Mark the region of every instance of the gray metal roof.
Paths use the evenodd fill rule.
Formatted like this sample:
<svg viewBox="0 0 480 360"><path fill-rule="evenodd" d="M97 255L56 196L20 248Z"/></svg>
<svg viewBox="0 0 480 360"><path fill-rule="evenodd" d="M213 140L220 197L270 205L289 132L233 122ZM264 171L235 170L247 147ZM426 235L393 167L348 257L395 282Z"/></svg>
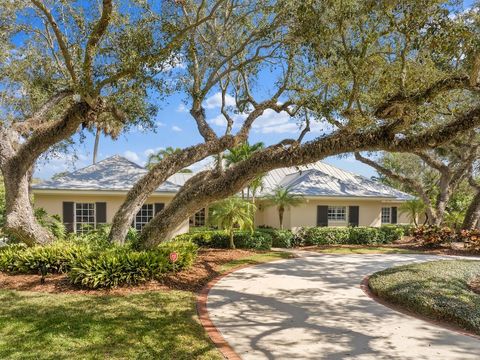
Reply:
<svg viewBox="0 0 480 360"><path fill-rule="evenodd" d="M315 163L298 167L282 168L270 171L264 178L264 187L258 196L264 196L270 193L276 186L290 187L293 193L306 196L343 197L361 197L384 198L398 200L405 200L412 199L412 196L382 184L366 178L337 168L319 161ZM134 183L147 173L146 169L117 154L98 163L70 173L59 179L47 181L31 186L35 189L64 190L92 190L115 191L128 191ZM174 193L194 174L186 173L178 173L168 178L155 192Z"/></svg>
<svg viewBox="0 0 480 360"><path fill-rule="evenodd" d="M264 179L264 187L258 196L264 196L271 193L276 186L289 187L294 194L306 196L343 197L360 197L385 198L404 201L415 198L413 196L359 175L345 171L328 164L318 161L318 162L303 166L277 169L270 171Z"/></svg>
<svg viewBox="0 0 480 360"><path fill-rule="evenodd" d="M32 186L33 189L68 190L93 190L116 191L127 191L144 175L149 171L145 168L118 155L115 155L99 162L68 174L58 179L46 181ZM179 189L192 174L184 173L179 173L172 176L157 189L156 192L174 193Z"/></svg>

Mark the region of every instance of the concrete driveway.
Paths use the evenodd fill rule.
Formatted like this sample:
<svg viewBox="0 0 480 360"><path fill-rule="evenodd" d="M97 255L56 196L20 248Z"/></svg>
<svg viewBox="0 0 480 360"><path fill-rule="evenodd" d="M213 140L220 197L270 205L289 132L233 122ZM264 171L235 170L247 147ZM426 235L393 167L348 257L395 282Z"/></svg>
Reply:
<svg viewBox="0 0 480 360"><path fill-rule="evenodd" d="M439 260L443 258L428 255L333 255L306 253L300 258L285 260L244 269L233 273L219 281L210 291L207 306L210 318L226 340L243 359L450 359L480 359L480 340L438 327L424 321L397 312L377 303L364 294L358 286L365 276L388 267L419 261Z"/></svg>

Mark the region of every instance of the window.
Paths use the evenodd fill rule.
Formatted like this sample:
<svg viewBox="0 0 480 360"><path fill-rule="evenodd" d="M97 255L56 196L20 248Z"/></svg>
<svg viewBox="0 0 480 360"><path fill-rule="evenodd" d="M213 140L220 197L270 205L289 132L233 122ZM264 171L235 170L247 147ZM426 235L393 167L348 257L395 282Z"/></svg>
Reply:
<svg viewBox="0 0 480 360"><path fill-rule="evenodd" d="M146 224L153 218L154 214L154 205L152 204L144 204L137 214L136 214L134 222L134 228L139 231L141 231Z"/></svg>
<svg viewBox="0 0 480 360"><path fill-rule="evenodd" d="M382 207L381 214L381 220L382 224L390 224L392 219L391 214L391 207Z"/></svg>
<svg viewBox="0 0 480 360"><path fill-rule="evenodd" d="M344 206L329 206L328 209L328 220L331 221L337 221L339 222L346 221L346 207Z"/></svg>
<svg viewBox="0 0 480 360"><path fill-rule="evenodd" d="M75 203L75 229L77 233L85 233L95 227L95 203Z"/></svg>
<svg viewBox="0 0 480 360"><path fill-rule="evenodd" d="M189 221L190 226L194 227L198 227L205 226L206 222L206 213L205 208L204 208L200 210L191 217Z"/></svg>

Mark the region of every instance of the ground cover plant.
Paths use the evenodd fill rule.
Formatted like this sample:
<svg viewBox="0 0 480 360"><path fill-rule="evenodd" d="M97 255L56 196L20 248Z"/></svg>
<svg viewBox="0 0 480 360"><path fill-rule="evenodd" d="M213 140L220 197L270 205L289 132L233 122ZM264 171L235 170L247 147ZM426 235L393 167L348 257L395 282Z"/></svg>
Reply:
<svg viewBox="0 0 480 360"><path fill-rule="evenodd" d="M449 260L447 261L437 261L411 264L392 268L373 274L369 280L369 286L372 291L381 298L410 310L428 317L456 324L475 333L480 335L480 295L474 292L470 286L471 282L480 276L480 261L474 260Z"/></svg>

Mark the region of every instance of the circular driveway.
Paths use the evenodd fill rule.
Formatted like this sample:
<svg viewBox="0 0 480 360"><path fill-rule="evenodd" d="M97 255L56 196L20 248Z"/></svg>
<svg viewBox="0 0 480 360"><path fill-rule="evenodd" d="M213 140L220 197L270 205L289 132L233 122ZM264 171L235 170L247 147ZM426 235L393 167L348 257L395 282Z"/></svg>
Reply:
<svg viewBox="0 0 480 360"><path fill-rule="evenodd" d="M480 359L480 340L445 329L416 318L395 311L373 301L358 287L364 277L388 267L419 261L446 259L441 257L424 255L331 255L296 252L302 257L265 264L236 271L222 279L209 291L207 307L210 318L225 339L242 359L449 359Z"/></svg>

